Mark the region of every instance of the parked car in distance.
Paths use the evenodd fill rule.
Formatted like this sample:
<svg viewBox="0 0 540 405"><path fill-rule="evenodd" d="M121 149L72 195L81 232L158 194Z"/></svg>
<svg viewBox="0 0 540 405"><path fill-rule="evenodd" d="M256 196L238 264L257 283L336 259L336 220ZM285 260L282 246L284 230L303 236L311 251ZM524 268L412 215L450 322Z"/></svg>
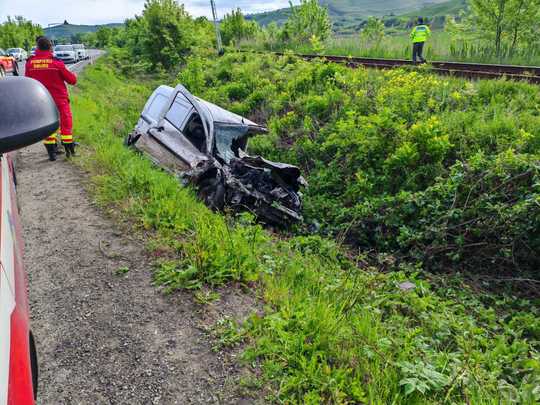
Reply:
<svg viewBox="0 0 540 405"><path fill-rule="evenodd" d="M44 86L37 81L23 77L14 78L8 77L0 80L0 94L8 94L10 97L0 97L0 109L2 116L0 123L0 248L0 356L0 404L13 405L25 404L34 405L37 394L37 376L38 370L35 343L30 330L26 275L23 266L23 240L16 195L16 187L12 151L40 141L56 131L59 126L58 112L50 94Z"/></svg>
<svg viewBox="0 0 540 405"><path fill-rule="evenodd" d="M35 56L35 52L37 48L38 47L34 46L31 48L31 56Z"/></svg>
<svg viewBox="0 0 540 405"><path fill-rule="evenodd" d="M54 56L59 59L66 63L75 63L79 60L78 57L77 52L74 48L73 45L58 45L54 47Z"/></svg>
<svg viewBox="0 0 540 405"><path fill-rule="evenodd" d="M7 50L7 53L16 59L18 62L26 60L28 56L27 51L22 48L11 48Z"/></svg>
<svg viewBox="0 0 540 405"><path fill-rule="evenodd" d="M7 74L11 73L15 76L19 76L18 64L14 57L8 54L2 49L0 49L0 79L4 78Z"/></svg>
<svg viewBox="0 0 540 405"><path fill-rule="evenodd" d="M75 50L76 50L78 58L78 60L85 60L89 58L89 56L86 49L84 44L74 44L72 45Z"/></svg>

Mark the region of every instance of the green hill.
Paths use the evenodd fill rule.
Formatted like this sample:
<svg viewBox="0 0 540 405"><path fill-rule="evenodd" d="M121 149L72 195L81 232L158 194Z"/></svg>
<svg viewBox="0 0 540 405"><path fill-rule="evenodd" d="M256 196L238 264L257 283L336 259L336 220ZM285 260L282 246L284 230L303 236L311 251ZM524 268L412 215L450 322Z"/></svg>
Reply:
<svg viewBox="0 0 540 405"><path fill-rule="evenodd" d="M388 15L400 15L419 10L428 5L440 4L449 1L447 0L359 0L320 0L320 3L327 6L332 16L337 16L345 18L356 17L363 17L376 16L380 17Z"/></svg>
<svg viewBox="0 0 540 405"><path fill-rule="evenodd" d="M467 9L468 5L467 0L452 0L443 3L435 4L428 5L419 10L415 12L409 12L403 16L407 16L414 17L418 15L424 16L432 18L434 17L449 16L457 16L463 10Z"/></svg>
<svg viewBox="0 0 540 405"><path fill-rule="evenodd" d="M64 23L64 24L44 29L45 35L54 40L69 39L73 38L80 34L95 32L102 27L114 28L123 26L123 23L114 23L102 25L79 25Z"/></svg>
<svg viewBox="0 0 540 405"><path fill-rule="evenodd" d="M460 11L466 8L467 0L320 0L321 4L327 6L336 32L341 33L346 33L359 31L369 16L383 17L387 26L397 26L419 15L437 20L439 26L446 15L458 15ZM290 8L285 8L274 11L250 15L246 17L264 26L272 22L283 24L290 15Z"/></svg>

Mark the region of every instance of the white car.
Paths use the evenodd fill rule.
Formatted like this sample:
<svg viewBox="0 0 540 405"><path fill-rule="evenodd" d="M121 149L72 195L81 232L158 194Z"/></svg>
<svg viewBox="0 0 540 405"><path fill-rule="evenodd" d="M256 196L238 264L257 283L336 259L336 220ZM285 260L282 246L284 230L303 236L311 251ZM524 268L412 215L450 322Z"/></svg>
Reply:
<svg viewBox="0 0 540 405"><path fill-rule="evenodd" d="M38 385L38 367L35 343L30 328L29 309L26 276L23 265L23 240L16 195L16 183L14 169L14 156L11 152L42 140L58 129L59 125L58 112L50 94L44 86L37 81L27 78L8 78L0 79L0 94L8 96L0 98L0 109L2 116L0 123L0 311L0 405L31 405L35 403Z"/></svg>
<svg viewBox="0 0 540 405"><path fill-rule="evenodd" d="M74 48L73 45L58 45L54 47L54 56L59 59L66 63L75 63L79 60L77 52Z"/></svg>
<svg viewBox="0 0 540 405"><path fill-rule="evenodd" d="M7 50L7 53L16 59L18 62L26 60L28 56L27 51L22 48L11 48Z"/></svg>
<svg viewBox="0 0 540 405"><path fill-rule="evenodd" d="M85 44L72 44L73 48L76 50L77 54L79 60L85 60L89 58L87 51L84 45Z"/></svg>

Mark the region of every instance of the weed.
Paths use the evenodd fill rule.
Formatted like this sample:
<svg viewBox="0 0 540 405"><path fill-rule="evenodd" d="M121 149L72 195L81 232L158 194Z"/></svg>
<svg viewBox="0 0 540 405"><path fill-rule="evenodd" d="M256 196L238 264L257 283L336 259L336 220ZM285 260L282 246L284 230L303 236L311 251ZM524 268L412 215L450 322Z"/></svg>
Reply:
<svg viewBox="0 0 540 405"><path fill-rule="evenodd" d="M236 222L215 213L196 200L193 190L180 187L176 179L122 146L122 132L128 133L156 82L117 75L106 59L87 69L73 98L75 125L92 152L80 161L91 174L98 202L128 217L136 229L146 229L166 253L157 266L156 281L170 290L220 285L235 281L260 284L264 302L264 314L254 314L242 325L225 318L215 326L220 348L247 343L244 360L260 366L260 379L272 393L271 402L294 403L455 404L534 403L540 401L539 311L534 303L509 297L482 294L471 290L459 276L439 278L418 271L418 266L395 263L402 271L381 273L362 262L362 271L342 253L337 243L320 236L277 239L247 219ZM527 205L513 205L509 210L496 198L484 200L487 191L497 188L497 198L526 189L527 176L510 181L534 160L521 155L536 148L537 119L527 102L537 99L537 91L530 86L501 82L471 84L400 71L383 73L360 70L353 74L341 67L321 64L308 65L289 56L275 61L263 56L247 62L243 55L229 55L220 59L221 69L230 68L231 77L257 89L257 82L272 83L267 97L256 99L257 111L277 122L269 141L257 140L253 147L303 164L319 196L308 190L308 212L324 214L325 223L356 225L365 213L381 215L368 224L380 226L364 236L395 244L392 229L398 229L401 240L413 240L417 228L406 229L402 221L409 217L425 232L437 221L450 224L462 214L445 209L443 202L456 196L454 182L462 190L454 208L466 212L471 203L482 216L483 230L495 225L492 218L511 227L531 226L534 219ZM333 86L340 90L322 104L314 97L309 108L318 116L309 120L303 105L304 95L323 94ZM212 99L229 100L216 80L205 95ZM468 156L467 165L453 167L444 177L447 160L455 156ZM366 197L398 189L405 179L407 189L373 201ZM517 140L508 129L518 125L524 130ZM207 69L210 76L218 64L204 59ZM417 287L407 292L399 288L406 280ZM447 179L422 190L430 181L430 177ZM272 144L279 140L295 147L283 149ZM398 162L411 175L401 178ZM525 218L528 211L529 223L514 222L514 218ZM187 65L182 77L195 77ZM485 174L486 188L475 186ZM411 161L424 162L415 172ZM445 120L429 120L434 113ZM461 110L452 116L449 106ZM385 261L394 263L388 250ZM534 187L528 190L534 204ZM486 151L497 151L491 160ZM509 231L497 226L497 232ZM290 121L283 120L291 112Z"/></svg>
<svg viewBox="0 0 540 405"><path fill-rule="evenodd" d="M221 295L217 292L209 290L201 290L196 292L195 292L194 296L196 301L200 304L203 305L207 305L219 300Z"/></svg>
<svg viewBox="0 0 540 405"><path fill-rule="evenodd" d="M116 268L115 274L118 275L123 275L127 274L130 270L131 269L127 266L124 266L117 269Z"/></svg>
<svg viewBox="0 0 540 405"><path fill-rule="evenodd" d="M232 348L237 346L244 341L245 335L245 331L236 322L229 318L222 318L215 324L211 330L212 336L216 339L216 343L213 348L214 351L218 351L227 348Z"/></svg>

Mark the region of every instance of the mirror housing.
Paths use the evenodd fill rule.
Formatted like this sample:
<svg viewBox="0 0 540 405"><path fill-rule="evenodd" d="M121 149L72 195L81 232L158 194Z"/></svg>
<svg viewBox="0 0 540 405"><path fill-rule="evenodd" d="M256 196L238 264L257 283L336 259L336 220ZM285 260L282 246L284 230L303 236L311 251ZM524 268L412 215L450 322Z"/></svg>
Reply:
<svg viewBox="0 0 540 405"><path fill-rule="evenodd" d="M59 124L59 115L55 104L48 90L39 82L33 79L22 77L6 77L0 81L0 153L6 153L35 143L46 138L57 131Z"/></svg>

